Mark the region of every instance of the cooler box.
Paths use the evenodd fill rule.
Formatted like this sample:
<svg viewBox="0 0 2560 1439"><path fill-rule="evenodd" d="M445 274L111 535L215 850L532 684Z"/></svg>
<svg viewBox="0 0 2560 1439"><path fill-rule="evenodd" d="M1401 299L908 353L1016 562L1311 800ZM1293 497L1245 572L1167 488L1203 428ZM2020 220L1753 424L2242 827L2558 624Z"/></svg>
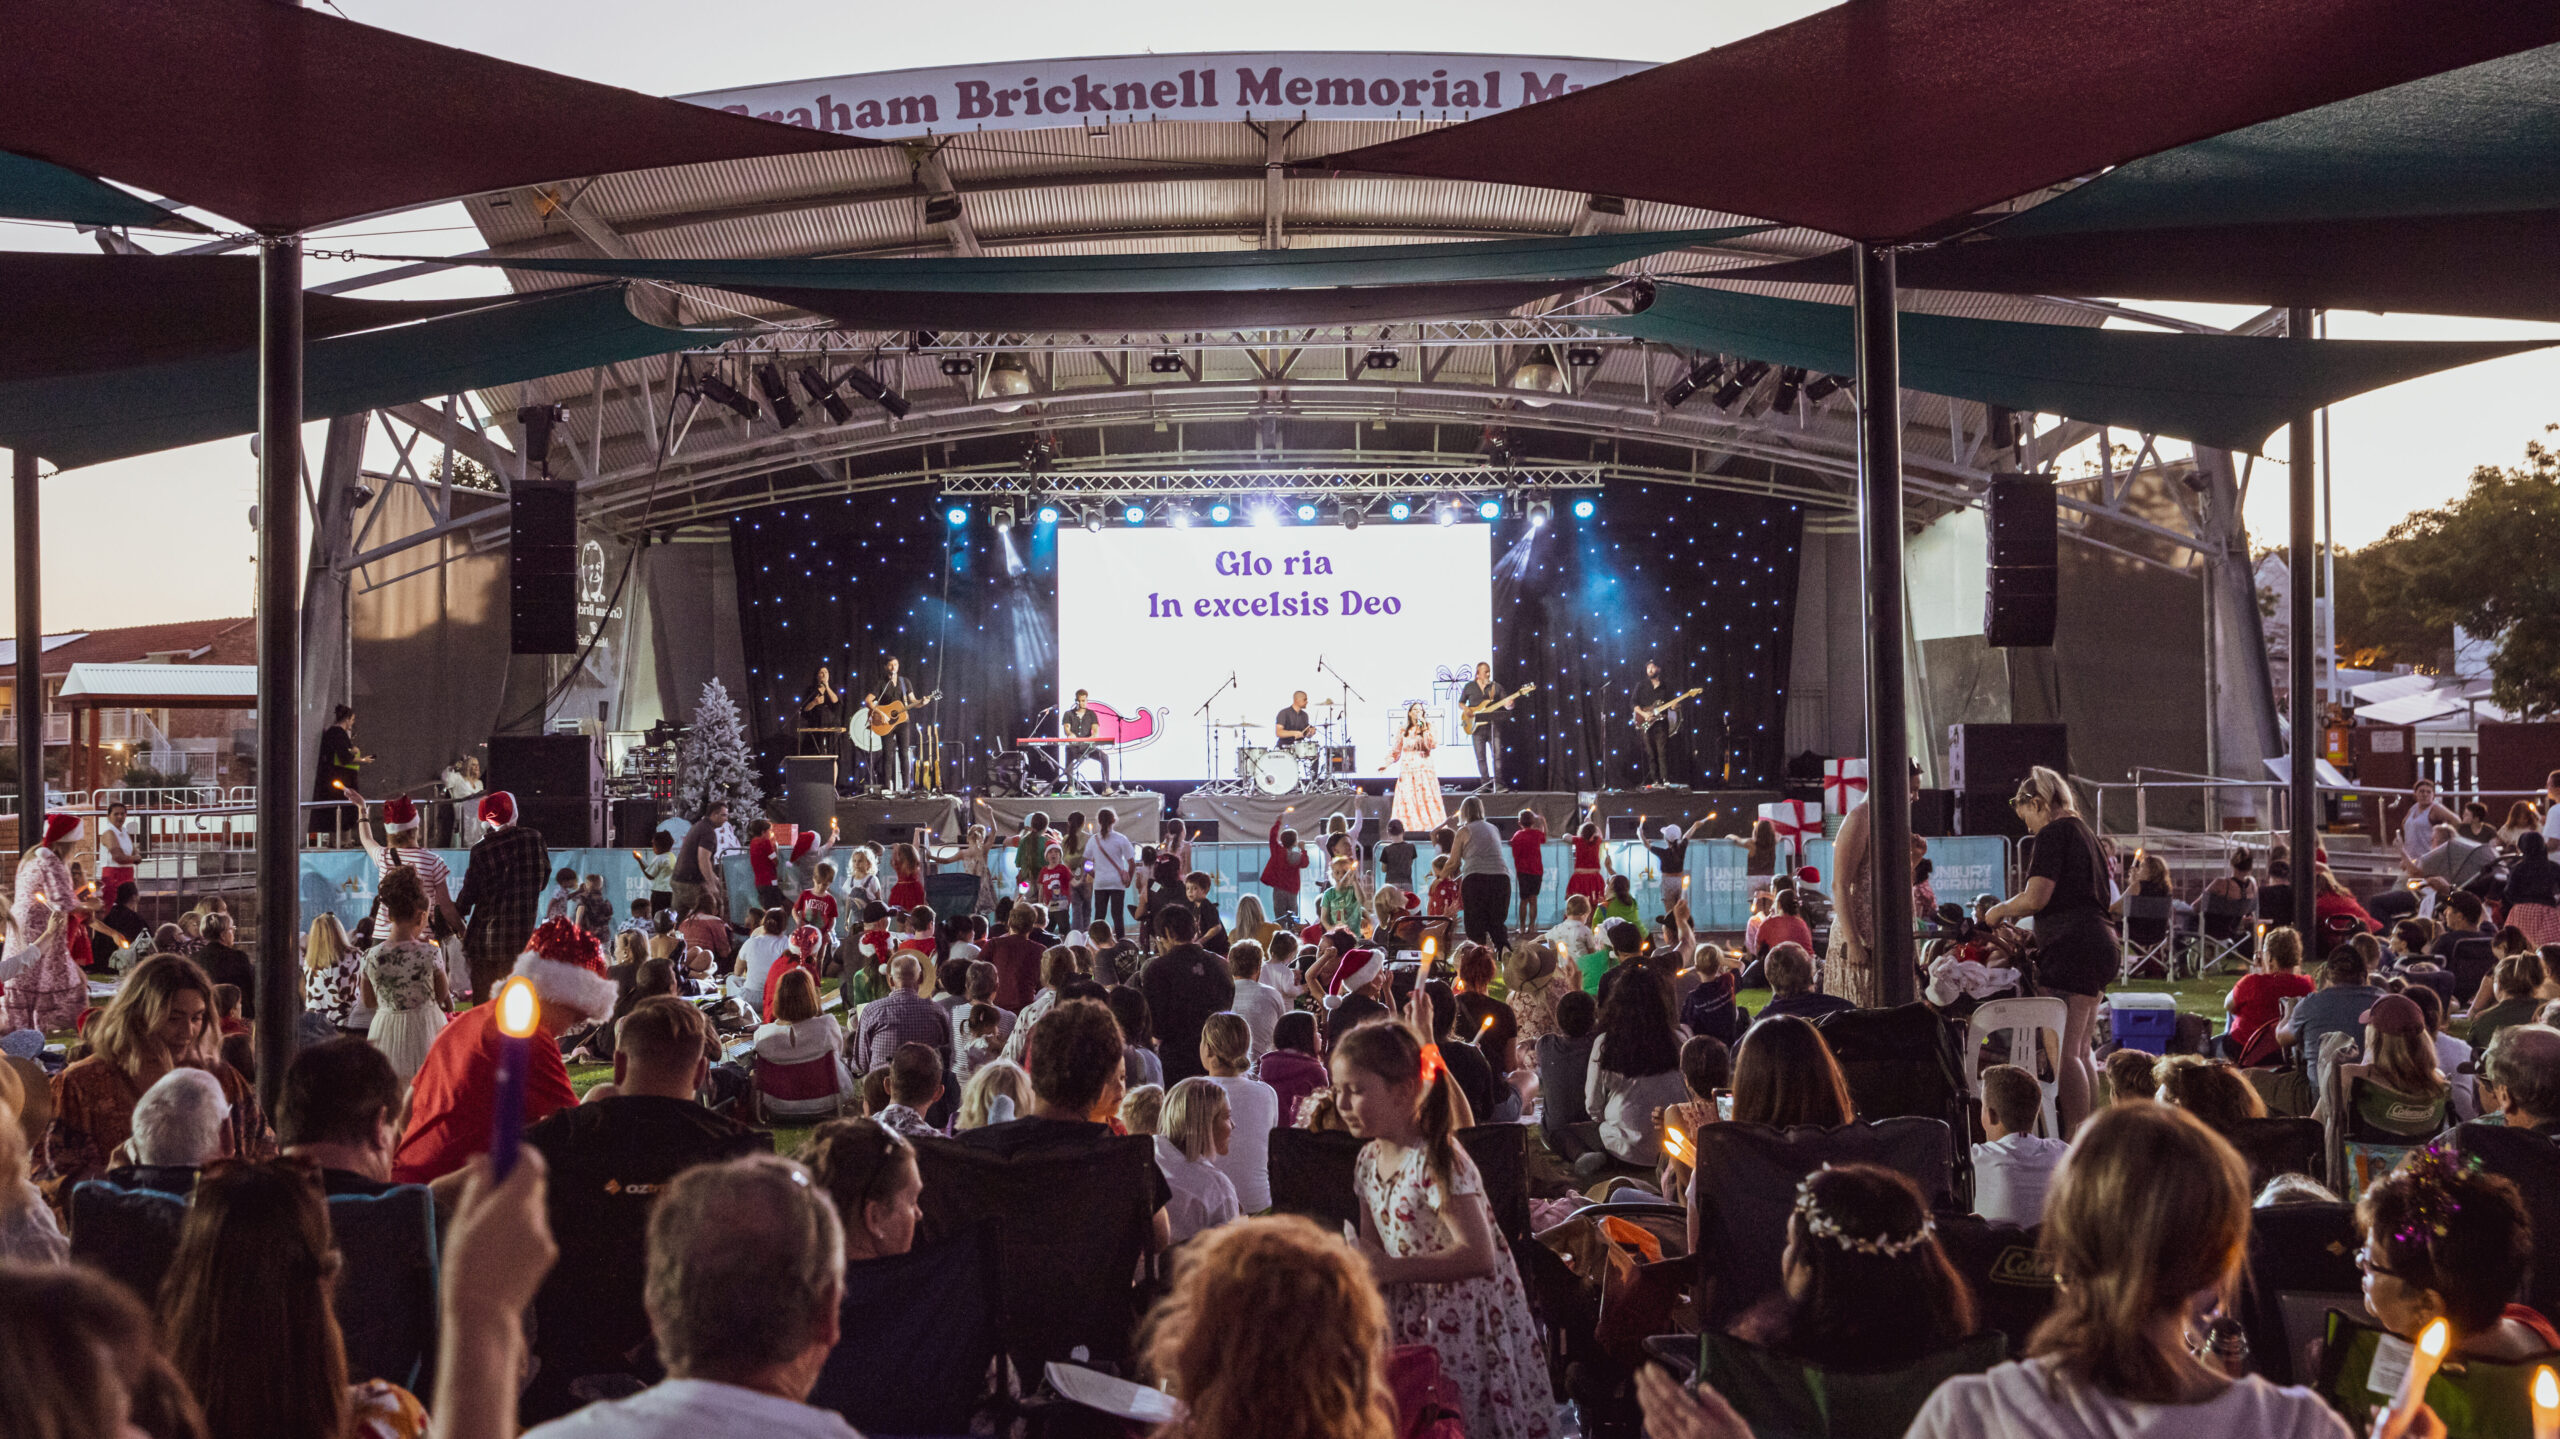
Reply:
<svg viewBox="0 0 2560 1439"><path fill-rule="evenodd" d="M2112 1037L2119 1047L2131 1048L2162 1056L2176 1031L2177 1012L2175 996L2164 993L2142 992L2119 992L2109 996Z"/></svg>

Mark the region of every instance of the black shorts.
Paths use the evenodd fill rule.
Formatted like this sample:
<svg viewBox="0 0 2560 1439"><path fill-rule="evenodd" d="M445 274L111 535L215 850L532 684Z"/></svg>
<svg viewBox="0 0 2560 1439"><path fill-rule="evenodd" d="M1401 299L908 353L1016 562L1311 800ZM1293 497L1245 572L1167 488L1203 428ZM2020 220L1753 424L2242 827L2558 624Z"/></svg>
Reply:
<svg viewBox="0 0 2560 1439"><path fill-rule="evenodd" d="M2119 940L2101 911L2085 910L2047 920L2039 916L2034 953L2037 986L2046 993L2098 997L2119 975L2122 950Z"/></svg>
<svg viewBox="0 0 2560 1439"><path fill-rule="evenodd" d="M1516 876L1519 898L1523 900L1535 900L1540 893L1543 879L1543 871L1522 873Z"/></svg>

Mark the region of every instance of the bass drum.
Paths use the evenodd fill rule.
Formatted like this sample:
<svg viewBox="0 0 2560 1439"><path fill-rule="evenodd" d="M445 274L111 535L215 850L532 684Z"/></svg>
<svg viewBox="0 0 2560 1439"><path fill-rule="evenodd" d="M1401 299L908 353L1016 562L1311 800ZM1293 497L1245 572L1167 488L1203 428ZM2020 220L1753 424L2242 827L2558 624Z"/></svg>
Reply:
<svg viewBox="0 0 2560 1439"><path fill-rule="evenodd" d="M1252 758L1250 779L1257 791L1270 796L1282 796L1295 792L1301 782L1301 765L1297 757L1285 750L1262 750Z"/></svg>

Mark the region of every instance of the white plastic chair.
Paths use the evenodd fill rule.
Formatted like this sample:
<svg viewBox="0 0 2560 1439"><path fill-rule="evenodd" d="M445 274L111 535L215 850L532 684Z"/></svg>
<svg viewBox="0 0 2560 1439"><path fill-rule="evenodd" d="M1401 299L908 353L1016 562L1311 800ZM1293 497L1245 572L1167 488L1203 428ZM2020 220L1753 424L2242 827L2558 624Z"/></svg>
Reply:
<svg viewBox="0 0 2560 1439"><path fill-rule="evenodd" d="M1980 1074L1984 1041L1995 1035L2007 1034L2010 1062L2036 1076L2042 1093L2041 1116L2044 1135L2059 1138L2058 1107L2058 1077L2046 1077L2039 1037L2048 1031L2052 1036L2050 1056L2057 1067L2061 1059L2068 1012L2065 1002L2055 997L1997 999L1978 1006L1970 1018L1965 1053L1965 1076L1969 1091L1979 1100L1981 1093Z"/></svg>

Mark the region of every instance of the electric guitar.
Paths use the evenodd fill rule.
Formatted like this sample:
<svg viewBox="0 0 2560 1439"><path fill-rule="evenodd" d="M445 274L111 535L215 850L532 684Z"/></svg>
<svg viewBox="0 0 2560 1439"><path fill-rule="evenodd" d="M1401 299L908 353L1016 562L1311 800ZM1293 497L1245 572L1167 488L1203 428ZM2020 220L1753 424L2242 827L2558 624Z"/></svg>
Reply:
<svg viewBox="0 0 2560 1439"><path fill-rule="evenodd" d="M911 709L919 709L938 700L940 693L939 689L913 702L895 700L871 705L866 727L874 736L885 736L909 720Z"/></svg>
<svg viewBox="0 0 2560 1439"><path fill-rule="evenodd" d="M1538 686L1534 683L1526 683L1506 696L1475 705L1461 707L1461 732L1472 736L1481 716L1495 709L1508 706L1518 698L1533 692Z"/></svg>
<svg viewBox="0 0 2560 1439"><path fill-rule="evenodd" d="M1633 708L1634 723L1640 728L1645 728L1672 711L1680 703L1703 694L1703 688L1692 688L1652 706L1638 705Z"/></svg>

